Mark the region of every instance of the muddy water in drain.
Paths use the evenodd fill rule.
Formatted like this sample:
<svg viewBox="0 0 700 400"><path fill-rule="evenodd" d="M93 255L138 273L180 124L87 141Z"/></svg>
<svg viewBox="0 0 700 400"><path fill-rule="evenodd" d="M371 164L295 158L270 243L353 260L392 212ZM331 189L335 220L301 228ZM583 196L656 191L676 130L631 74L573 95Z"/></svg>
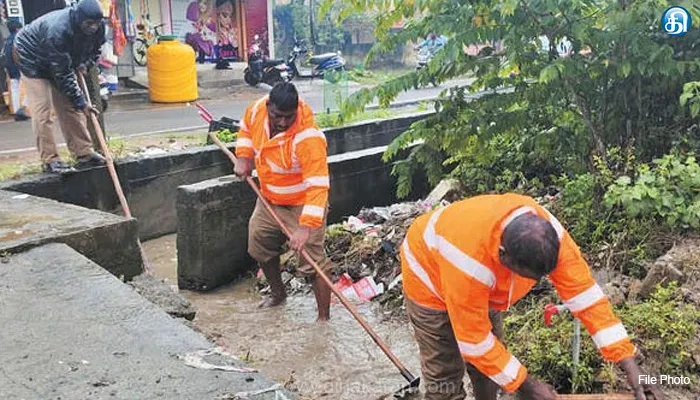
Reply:
<svg viewBox="0 0 700 400"><path fill-rule="evenodd" d="M260 298L251 280L243 280L207 293L182 292L197 308L196 326L241 357L249 356L251 366L258 368L270 379L285 384L292 376L302 398L318 398L360 400L375 399L401 387L406 383L398 371L349 313L338 303L332 305L330 322L317 324L315 300L311 294L291 296L285 305L274 309L260 310L255 307ZM361 313L414 375L419 373L418 349L408 323L385 321L369 304L357 306ZM177 282L175 236L171 235L144 244L149 259L157 275L166 278L172 283Z"/></svg>

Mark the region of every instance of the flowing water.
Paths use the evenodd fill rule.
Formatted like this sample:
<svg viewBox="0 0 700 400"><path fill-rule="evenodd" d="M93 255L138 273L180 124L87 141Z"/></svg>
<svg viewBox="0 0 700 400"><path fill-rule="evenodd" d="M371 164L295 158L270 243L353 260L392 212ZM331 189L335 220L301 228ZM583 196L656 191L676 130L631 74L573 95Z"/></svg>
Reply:
<svg viewBox="0 0 700 400"><path fill-rule="evenodd" d="M255 289L253 280L249 278L207 293L181 292L196 306L197 312L194 324L199 330L244 359L253 367L260 369L267 378L282 384L292 382L290 386L298 389L300 398L313 399L371 400L379 398L404 386L406 382L398 371L349 313L337 302L331 306L331 322L316 322L316 305L312 294L290 296L284 306L265 310L256 309L260 297ZM420 374L418 349L407 322L385 320L370 304L358 305L361 313L407 367L416 375ZM144 243L145 250L157 276L168 279L171 284L176 285L176 257L175 234Z"/></svg>

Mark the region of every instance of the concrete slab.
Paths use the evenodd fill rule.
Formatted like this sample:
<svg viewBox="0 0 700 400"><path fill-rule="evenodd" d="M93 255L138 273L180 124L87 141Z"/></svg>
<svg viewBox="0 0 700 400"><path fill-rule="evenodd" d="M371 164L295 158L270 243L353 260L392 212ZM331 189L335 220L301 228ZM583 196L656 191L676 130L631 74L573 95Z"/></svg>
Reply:
<svg viewBox="0 0 700 400"><path fill-rule="evenodd" d="M214 348L205 338L173 319L98 266L63 244L49 244L9 258L7 262L0 263L0 336L0 358L4 361L0 367L0 399L233 399L236 392L269 388L272 384L259 374L221 371L190 367L185 363L202 366L207 364L245 367L242 363L229 356L203 353ZM271 400L275 398L275 393L264 393L254 398ZM286 398L293 398L288 392Z"/></svg>
<svg viewBox="0 0 700 400"><path fill-rule="evenodd" d="M182 289L201 291L210 290L227 283L250 270L254 263L247 253L248 222L253 211L256 199L254 193L244 181L234 176L228 176L179 187L177 205L178 227L177 248L178 260L178 286ZM339 222L344 216L356 214L362 207L381 206L395 202L395 178L391 176L392 164L383 163L382 158L386 146L328 157L329 163L331 187L329 198L330 205L328 222L332 223ZM416 177L414 198L422 197L428 190L423 177Z"/></svg>
<svg viewBox="0 0 700 400"><path fill-rule="evenodd" d="M98 263L115 276L130 279L142 272L142 260L138 245L138 228L135 220L99 211L84 208L51 200L14 192L0 190L0 253L6 252L15 253L48 243L65 243L86 257Z"/></svg>

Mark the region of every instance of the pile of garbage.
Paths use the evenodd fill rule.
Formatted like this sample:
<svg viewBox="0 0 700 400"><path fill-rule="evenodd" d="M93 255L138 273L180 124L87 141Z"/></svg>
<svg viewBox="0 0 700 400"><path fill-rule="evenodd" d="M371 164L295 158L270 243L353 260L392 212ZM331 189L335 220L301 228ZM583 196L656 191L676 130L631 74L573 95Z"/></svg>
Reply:
<svg viewBox="0 0 700 400"><path fill-rule="evenodd" d="M409 227L418 216L462 198L462 187L457 180L447 180L440 183L425 200L399 203L384 207L363 208L356 216L350 216L342 223L328 226L325 243L327 254L335 266L332 278L336 287L352 301L357 302L375 301L383 305L389 315L402 312L403 304L402 281L399 250ZM293 276L298 259L292 252L282 256L283 278L289 293L309 292L311 287L302 280ZM258 271L261 293L269 291L261 271Z"/></svg>

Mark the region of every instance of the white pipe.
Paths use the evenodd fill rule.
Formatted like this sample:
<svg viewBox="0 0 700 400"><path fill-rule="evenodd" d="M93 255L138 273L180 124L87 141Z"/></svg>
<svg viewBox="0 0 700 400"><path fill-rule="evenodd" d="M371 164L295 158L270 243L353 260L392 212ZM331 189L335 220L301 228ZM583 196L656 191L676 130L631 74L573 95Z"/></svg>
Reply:
<svg viewBox="0 0 700 400"><path fill-rule="evenodd" d="M573 352L573 358L574 366L577 366L579 364L580 356L581 328L581 322L578 318L574 318L574 329Z"/></svg>

